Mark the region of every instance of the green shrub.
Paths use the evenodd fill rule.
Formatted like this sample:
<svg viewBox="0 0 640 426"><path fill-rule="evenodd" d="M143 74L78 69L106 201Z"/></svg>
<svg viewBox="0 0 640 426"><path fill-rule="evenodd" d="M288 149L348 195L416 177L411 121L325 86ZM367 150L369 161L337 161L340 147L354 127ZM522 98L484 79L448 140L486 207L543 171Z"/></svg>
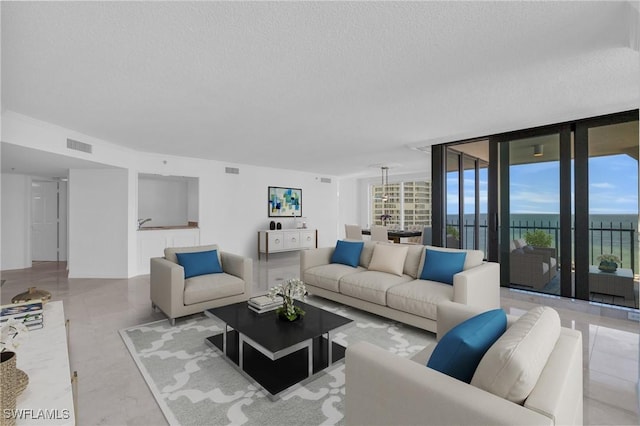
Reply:
<svg viewBox="0 0 640 426"><path fill-rule="evenodd" d="M450 225L449 225L446 227L447 235L450 235L457 239L459 238L459 231L457 227Z"/></svg>
<svg viewBox="0 0 640 426"><path fill-rule="evenodd" d="M535 230L533 231L528 231L524 236L525 240L527 244L536 247L550 247L552 243L552 236L546 232L542 230Z"/></svg>

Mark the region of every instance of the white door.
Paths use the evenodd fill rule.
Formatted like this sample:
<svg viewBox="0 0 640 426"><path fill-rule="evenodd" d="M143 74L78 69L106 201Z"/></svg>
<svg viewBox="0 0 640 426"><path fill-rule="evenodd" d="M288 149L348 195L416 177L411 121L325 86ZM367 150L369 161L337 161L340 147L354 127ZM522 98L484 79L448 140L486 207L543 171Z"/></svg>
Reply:
<svg viewBox="0 0 640 426"><path fill-rule="evenodd" d="M32 181L32 261L58 261L58 182L36 181Z"/></svg>

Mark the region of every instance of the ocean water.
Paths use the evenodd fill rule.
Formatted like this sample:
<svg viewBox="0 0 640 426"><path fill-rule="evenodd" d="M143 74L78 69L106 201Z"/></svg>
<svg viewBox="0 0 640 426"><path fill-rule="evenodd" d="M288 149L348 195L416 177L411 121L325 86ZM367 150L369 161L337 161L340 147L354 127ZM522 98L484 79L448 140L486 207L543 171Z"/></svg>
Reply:
<svg viewBox="0 0 640 426"><path fill-rule="evenodd" d="M628 214L599 214L590 216L590 231L587 243L590 248L590 257L593 264L597 263L597 257L604 253L613 253L622 259L622 267L631 268L637 271L639 250L638 245L638 215ZM559 215L549 214L513 214L510 221L511 235L512 239L523 238L527 231L531 231L535 229L543 229L552 236L552 246L558 248L560 232L559 227ZM473 215L465 215L464 228L465 247L470 248L474 246ZM479 248L487 252L487 214L481 214L479 218L480 229L479 238ZM457 216L450 214L447 218L447 224L457 224Z"/></svg>

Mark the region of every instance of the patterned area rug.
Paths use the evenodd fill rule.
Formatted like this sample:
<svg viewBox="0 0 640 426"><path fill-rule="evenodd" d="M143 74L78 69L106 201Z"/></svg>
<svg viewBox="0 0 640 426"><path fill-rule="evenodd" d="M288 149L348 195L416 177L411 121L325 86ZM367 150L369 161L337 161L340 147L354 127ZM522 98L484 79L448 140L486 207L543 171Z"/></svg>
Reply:
<svg viewBox="0 0 640 426"><path fill-rule="evenodd" d="M222 332L222 323L203 315L180 321L173 327L165 320L121 330L121 336L169 423L184 425L331 425L344 423L344 401L345 389L344 362L340 361L316 376L310 381L287 392L277 401L270 400L262 390L240 373L218 352L205 344L204 338ZM307 302L355 320L350 327L336 334L334 341L344 346L364 340L401 356L410 357L435 340L435 334L319 298L309 297Z"/></svg>

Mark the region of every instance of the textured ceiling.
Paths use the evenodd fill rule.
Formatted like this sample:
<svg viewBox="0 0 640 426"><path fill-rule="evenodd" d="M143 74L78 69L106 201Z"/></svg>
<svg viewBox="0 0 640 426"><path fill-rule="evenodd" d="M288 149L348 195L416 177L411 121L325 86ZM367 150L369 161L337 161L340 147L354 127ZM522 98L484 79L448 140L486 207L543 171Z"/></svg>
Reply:
<svg viewBox="0 0 640 426"><path fill-rule="evenodd" d="M249 164L288 168L332 175L376 173L369 165L394 163L400 169L427 168L427 155L408 148L638 107L640 97L637 4L626 2L95 2L2 2L2 108L33 117L139 150Z"/></svg>

